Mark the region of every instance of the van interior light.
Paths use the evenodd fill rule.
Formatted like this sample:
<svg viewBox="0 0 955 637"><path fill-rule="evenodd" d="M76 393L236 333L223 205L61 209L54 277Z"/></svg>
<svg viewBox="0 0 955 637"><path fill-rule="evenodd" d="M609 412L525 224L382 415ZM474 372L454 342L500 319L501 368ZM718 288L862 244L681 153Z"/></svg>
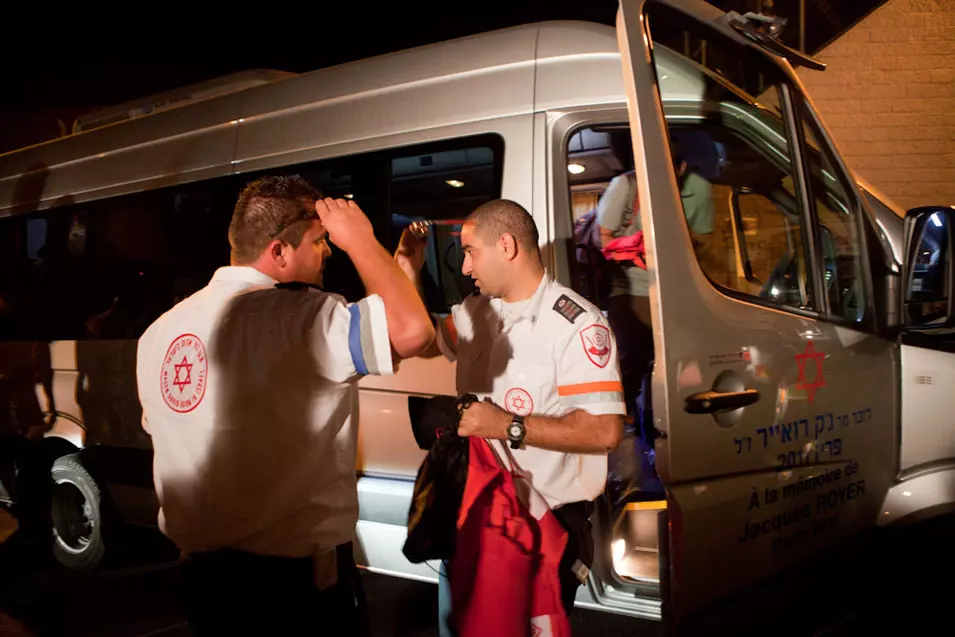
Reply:
<svg viewBox="0 0 955 637"><path fill-rule="evenodd" d="M582 165L574 163L570 163L567 167L569 173L575 175L581 174L581 173L585 172L586 168Z"/></svg>
<svg viewBox="0 0 955 637"><path fill-rule="evenodd" d="M454 179L448 179L450 180L446 180L446 184L454 188L460 188L464 186L465 185L463 181L458 180Z"/></svg>
<svg viewBox="0 0 955 637"><path fill-rule="evenodd" d="M932 222L937 226L935 227L942 227L943 225L942 221L939 216L938 213L934 213L931 217Z"/></svg>
<svg viewBox="0 0 955 637"><path fill-rule="evenodd" d="M626 551L626 540L622 538L613 541L611 548L612 558L615 568L620 566Z"/></svg>
<svg viewBox="0 0 955 637"><path fill-rule="evenodd" d="M344 198L349 199L353 199L354 197L354 195L350 193L344 195Z"/></svg>
<svg viewBox="0 0 955 637"><path fill-rule="evenodd" d="M659 583L660 576L659 529L659 515L668 508L665 500L658 501L643 501L627 503L612 525L610 549L613 567L617 575L626 580L649 583Z"/></svg>

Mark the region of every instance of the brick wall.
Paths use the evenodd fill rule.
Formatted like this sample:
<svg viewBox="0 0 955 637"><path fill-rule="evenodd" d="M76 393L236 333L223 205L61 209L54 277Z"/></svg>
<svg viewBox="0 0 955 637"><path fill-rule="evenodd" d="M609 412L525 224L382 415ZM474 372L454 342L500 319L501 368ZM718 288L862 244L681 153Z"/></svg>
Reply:
<svg viewBox="0 0 955 637"><path fill-rule="evenodd" d="M801 69L799 74L851 168L905 208L933 204L955 204L955 0L890 0L815 56L829 65L823 73Z"/></svg>

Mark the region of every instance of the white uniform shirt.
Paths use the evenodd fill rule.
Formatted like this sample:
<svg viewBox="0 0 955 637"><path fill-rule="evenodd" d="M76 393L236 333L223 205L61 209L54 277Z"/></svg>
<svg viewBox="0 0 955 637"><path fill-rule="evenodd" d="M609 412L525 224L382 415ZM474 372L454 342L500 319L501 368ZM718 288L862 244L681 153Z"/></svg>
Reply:
<svg viewBox="0 0 955 637"><path fill-rule="evenodd" d="M536 292L526 304L506 304L495 298L472 296L453 308L450 316L439 324L439 346L449 359L457 362L457 390L459 394L472 393L483 399L487 397L510 412L522 415L562 416L578 408L593 414L626 414L615 340L606 320L596 307L570 289L554 281L545 273ZM564 453L526 446L512 451L507 442L492 441L502 458L511 457L552 508L582 500L593 500L604 491L607 473L607 454Z"/></svg>
<svg viewBox="0 0 955 637"><path fill-rule="evenodd" d="M299 290L275 289L275 280L250 267L219 268L208 285L160 317L141 337L138 348L137 377L145 430L151 435L155 452L154 477L160 504L159 526L183 551L194 552L229 547L264 555L303 557L352 540L357 519L356 460L358 380L362 374L393 374L391 351L383 301L375 295L348 306L341 297L309 288Z"/></svg>

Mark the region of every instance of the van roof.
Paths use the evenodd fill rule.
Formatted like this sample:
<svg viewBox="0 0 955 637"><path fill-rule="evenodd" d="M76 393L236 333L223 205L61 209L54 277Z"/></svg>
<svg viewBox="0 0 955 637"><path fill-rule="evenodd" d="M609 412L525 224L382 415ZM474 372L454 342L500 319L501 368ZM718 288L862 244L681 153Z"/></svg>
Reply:
<svg viewBox="0 0 955 637"><path fill-rule="evenodd" d="M430 95L455 96L455 121L466 121L535 111L535 65L546 67L552 89L537 92L543 106L561 101L568 90L567 76L581 77L572 67L588 60L610 70L610 78L595 78L596 88L578 82L572 99L592 104L595 91L615 103L623 100L623 87L614 28L578 21L555 21L518 26L405 50L296 75L270 71L240 74L121 105L92 114L78 122L77 133L0 155L0 216L21 209L46 208L65 197L77 202L146 187L190 181L231 172L238 125L304 111L332 110L346 103L375 102L386 97L390 120L401 111L405 131L452 123L447 112L430 116L424 111L435 106ZM399 132L399 123L375 126L376 122L344 122L335 124L350 134L385 135ZM499 87L468 94L471 85Z"/></svg>

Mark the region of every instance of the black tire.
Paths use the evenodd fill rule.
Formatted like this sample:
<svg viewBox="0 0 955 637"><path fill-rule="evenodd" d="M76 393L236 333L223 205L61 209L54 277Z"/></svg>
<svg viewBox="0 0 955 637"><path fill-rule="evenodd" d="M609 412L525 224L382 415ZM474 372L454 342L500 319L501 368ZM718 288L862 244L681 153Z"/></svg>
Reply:
<svg viewBox="0 0 955 637"><path fill-rule="evenodd" d="M56 458L76 452L77 448L64 438L50 437L38 440L30 440L20 437L5 437L0 442L4 458L0 459L4 470L5 487L12 498L10 505L13 514L17 517L19 529L17 534L21 552L40 563L46 563L52 554L51 546L52 530L51 505L52 489L51 469Z"/></svg>
<svg viewBox="0 0 955 637"><path fill-rule="evenodd" d="M78 448L68 440L57 436L48 436L37 442L43 451L44 457L48 463L52 464L57 458L78 452Z"/></svg>
<svg viewBox="0 0 955 637"><path fill-rule="evenodd" d="M65 567L75 570L91 570L97 568L103 561L106 551L104 539L104 497L100 486L84 466L80 454L72 454L55 459L52 468L53 491L51 505L53 525L53 554L57 561Z"/></svg>

